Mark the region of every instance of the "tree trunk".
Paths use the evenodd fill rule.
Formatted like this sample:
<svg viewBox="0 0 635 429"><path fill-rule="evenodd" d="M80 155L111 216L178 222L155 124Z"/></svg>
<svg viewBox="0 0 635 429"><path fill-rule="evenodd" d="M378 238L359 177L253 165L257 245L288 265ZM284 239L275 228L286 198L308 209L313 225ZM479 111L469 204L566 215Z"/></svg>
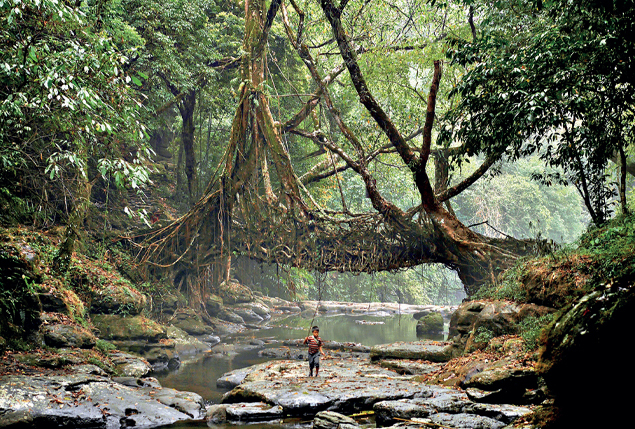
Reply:
<svg viewBox="0 0 635 429"><path fill-rule="evenodd" d="M194 143L195 145L195 137L194 114L196 102L196 90L191 90L179 105L179 109L182 119L182 145L184 150L185 160L185 171L187 179L189 201L191 206L198 200L198 181L196 157Z"/></svg>
<svg viewBox="0 0 635 429"><path fill-rule="evenodd" d="M70 266L73 253L78 245L82 240L81 232L90 206L90 197L93 186L99 176L91 181L86 180L82 178L80 173L77 178L79 182L75 193L76 199L74 206L69 216L64 236L64 240L59 247L53 259L53 269L58 273L62 275L66 274Z"/></svg>

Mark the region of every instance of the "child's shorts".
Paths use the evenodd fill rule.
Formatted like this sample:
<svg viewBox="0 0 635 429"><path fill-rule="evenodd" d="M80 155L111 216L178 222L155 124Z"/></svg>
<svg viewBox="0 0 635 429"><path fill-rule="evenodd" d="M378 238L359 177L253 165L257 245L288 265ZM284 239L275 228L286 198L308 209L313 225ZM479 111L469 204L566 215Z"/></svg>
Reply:
<svg viewBox="0 0 635 429"><path fill-rule="evenodd" d="M317 352L313 354L308 353L309 359L308 357L310 369L311 368L316 367L319 367L319 360L320 354L321 353Z"/></svg>

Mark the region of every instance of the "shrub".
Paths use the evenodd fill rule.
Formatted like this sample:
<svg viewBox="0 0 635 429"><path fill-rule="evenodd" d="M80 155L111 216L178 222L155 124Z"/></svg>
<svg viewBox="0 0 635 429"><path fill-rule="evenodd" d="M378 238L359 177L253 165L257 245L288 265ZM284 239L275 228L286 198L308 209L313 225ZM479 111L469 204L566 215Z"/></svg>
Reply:
<svg viewBox="0 0 635 429"><path fill-rule="evenodd" d="M535 350L538 346L538 340L542 331L553 319L554 315L551 313L539 317L533 316L527 317L518 323L519 327L520 335L523 340L526 351Z"/></svg>
<svg viewBox="0 0 635 429"><path fill-rule="evenodd" d="M96 342L95 348L104 354L108 352L116 349L115 345L107 341L102 339L98 339Z"/></svg>

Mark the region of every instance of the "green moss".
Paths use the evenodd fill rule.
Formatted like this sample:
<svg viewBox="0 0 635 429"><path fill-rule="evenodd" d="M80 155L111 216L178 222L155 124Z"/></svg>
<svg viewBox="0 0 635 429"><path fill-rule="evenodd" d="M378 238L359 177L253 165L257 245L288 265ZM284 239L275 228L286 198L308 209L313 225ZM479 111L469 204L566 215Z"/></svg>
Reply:
<svg viewBox="0 0 635 429"><path fill-rule="evenodd" d="M543 331L554 318L554 314L550 313L539 317L532 316L524 318L523 320L519 322L519 331L520 335L523 340L525 350L528 351L535 350L539 345L539 339Z"/></svg>
<svg viewBox="0 0 635 429"><path fill-rule="evenodd" d="M489 284L484 286L472 297L477 300L483 299L504 300L508 300L518 302L525 302L528 297L527 292L523 287L521 279L527 272L527 265L530 258L520 258L515 264L500 275L496 285Z"/></svg>
<svg viewBox="0 0 635 429"><path fill-rule="evenodd" d="M117 347L113 344L108 341L101 339L97 339L95 346L95 349L105 354L110 351L115 350L116 350Z"/></svg>

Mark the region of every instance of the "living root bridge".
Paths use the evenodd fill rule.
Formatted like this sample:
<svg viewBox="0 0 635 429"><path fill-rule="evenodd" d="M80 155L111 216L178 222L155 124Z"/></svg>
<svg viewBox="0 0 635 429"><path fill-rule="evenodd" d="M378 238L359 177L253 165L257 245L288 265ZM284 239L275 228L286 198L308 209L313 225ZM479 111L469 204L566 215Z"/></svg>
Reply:
<svg viewBox="0 0 635 429"><path fill-rule="evenodd" d="M275 263L318 271L363 272L391 271L431 262L448 262L435 258L439 246L429 240L434 234L432 224L423 222L407 222L407 228L402 224L394 226L389 223L379 214L348 215L338 214L327 214L316 211L303 210L298 214L264 203L243 205L244 209L234 211L231 222L224 210L220 190L203 197L186 215L166 227L157 230L146 236L140 247L140 261L159 267L166 268L179 264L192 265L211 265L220 259L224 252L228 251L266 263Z"/></svg>

